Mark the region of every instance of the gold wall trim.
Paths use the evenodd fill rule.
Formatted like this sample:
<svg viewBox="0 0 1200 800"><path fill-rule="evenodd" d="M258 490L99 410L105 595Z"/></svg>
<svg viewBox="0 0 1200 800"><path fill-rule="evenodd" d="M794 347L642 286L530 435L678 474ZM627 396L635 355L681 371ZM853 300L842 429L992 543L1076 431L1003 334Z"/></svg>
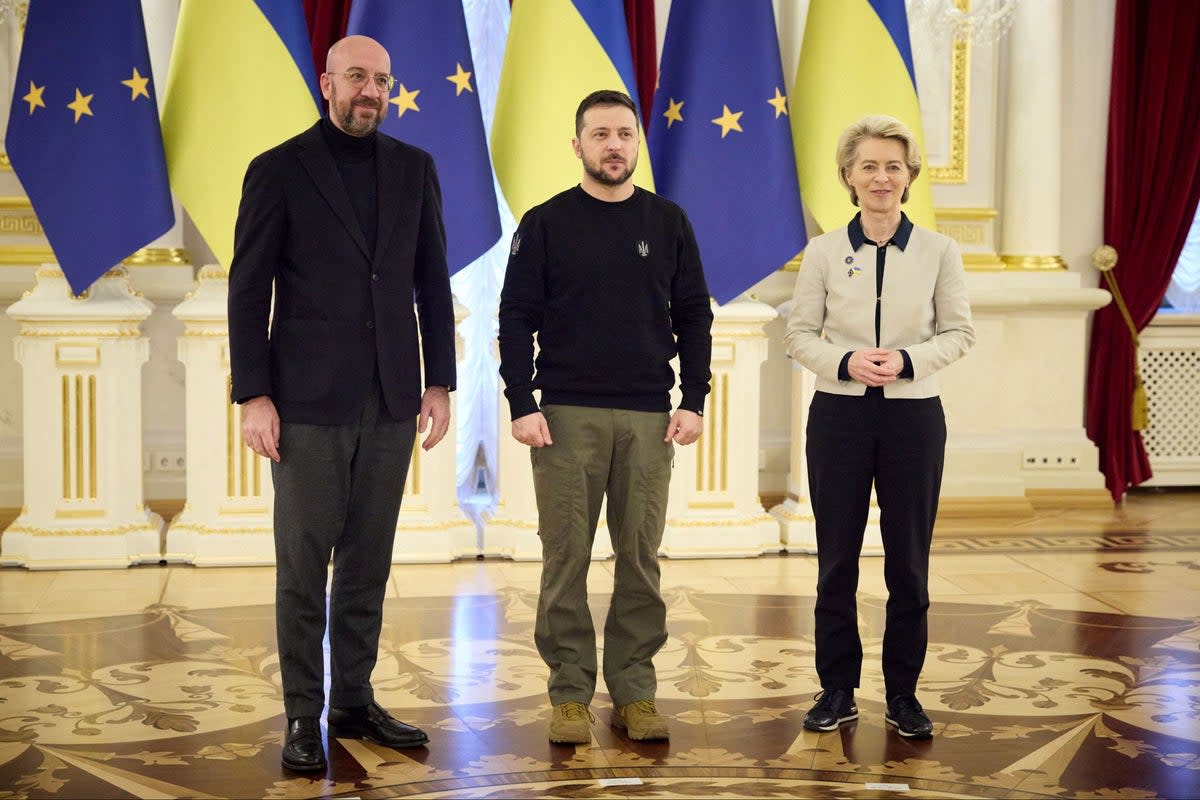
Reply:
<svg viewBox="0 0 1200 800"><path fill-rule="evenodd" d="M104 509L100 508L78 509L69 508L65 509L56 509L53 516L58 519L75 519L98 518L104 517L106 513Z"/></svg>
<svg viewBox="0 0 1200 800"><path fill-rule="evenodd" d="M0 245L0 265L17 266L38 266L48 263L56 263L56 258L51 248L44 245Z"/></svg>
<svg viewBox="0 0 1200 800"><path fill-rule="evenodd" d="M765 514L726 520L701 520L679 519L668 519L666 524L670 527L686 528L691 527L736 527L767 522L776 523L775 517ZM709 548L714 551L721 550L717 548Z"/></svg>
<svg viewBox="0 0 1200 800"><path fill-rule="evenodd" d="M120 263L126 266L175 266L190 265L192 262L188 253L184 248L152 248L140 248Z"/></svg>
<svg viewBox="0 0 1200 800"><path fill-rule="evenodd" d="M4 531L5 535L14 534L24 534L37 537L60 537L65 538L107 536L117 536L140 531L160 532L158 527L147 523L135 523L107 528L91 529L73 527L60 529L41 528L20 524L14 524ZM111 559L83 559L89 562L107 561ZM63 564L74 564L74 560L69 561L63 560ZM47 562L36 562L40 566Z"/></svg>
<svg viewBox="0 0 1200 800"><path fill-rule="evenodd" d="M1013 255L1001 255L1000 258L1005 265L1005 269L1015 271L1043 271L1066 270L1067 266L1061 257L1057 255L1041 256Z"/></svg>
<svg viewBox="0 0 1200 800"><path fill-rule="evenodd" d="M970 40L954 40L952 44L951 60L950 159L948 165L929 165L929 178L932 183L960 184L968 182L968 134L970 61ZM956 7L962 11L969 11L971 0L955 0Z"/></svg>
<svg viewBox="0 0 1200 800"><path fill-rule="evenodd" d="M5 152L0 152L0 170L11 171L12 169L11 163L8 154Z"/></svg>
<svg viewBox="0 0 1200 800"><path fill-rule="evenodd" d="M23 324L19 334L23 337L38 338L89 338L101 340L139 337L142 335L137 320L119 320L114 324L128 324L136 327L125 329L67 329L35 327L31 325Z"/></svg>
<svg viewBox="0 0 1200 800"><path fill-rule="evenodd" d="M784 272L798 272L802 263L804 256L804 251L802 251L787 262L780 270Z"/></svg>
<svg viewBox="0 0 1200 800"><path fill-rule="evenodd" d="M997 254L965 253L963 257L964 268L968 271L1004 271L1007 267Z"/></svg>
<svg viewBox="0 0 1200 800"><path fill-rule="evenodd" d="M0 196L0 209L21 209L28 210L32 209L32 204L28 197L19 195L17 196Z"/></svg>
<svg viewBox="0 0 1200 800"><path fill-rule="evenodd" d="M935 216L938 221L944 220L967 221L987 221L995 218L998 214L997 209L988 207L944 207L935 209Z"/></svg>

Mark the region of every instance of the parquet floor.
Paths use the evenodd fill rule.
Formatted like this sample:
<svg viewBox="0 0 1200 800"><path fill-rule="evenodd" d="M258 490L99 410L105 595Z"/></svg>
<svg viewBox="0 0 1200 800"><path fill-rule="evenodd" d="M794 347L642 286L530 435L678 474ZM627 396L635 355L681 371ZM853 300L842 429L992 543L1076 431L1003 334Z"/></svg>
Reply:
<svg viewBox="0 0 1200 800"><path fill-rule="evenodd" d="M547 743L546 672L531 643L540 565L493 561L395 566L374 682L380 703L431 733L428 748L399 752L357 741L329 740L327 774L300 778L279 767L283 722L273 626L273 571L268 568L197 569L177 566L53 573L0 570L0 798L369 797L525 798L895 797L1070 798L1200 797L1200 492L1135 493L1123 508L1058 508L1023 519L957 519L938 525L931 574L930 645L919 696L937 725L931 742L905 741L884 727L879 654L885 595L880 559L863 559L859 611L867 655L858 724L820 736L803 730L801 720L818 689L811 641L816 559L795 554L734 561L667 561L662 564L671 636L658 658L660 708L671 715L671 741L635 744L610 725L610 699L601 685L591 745L565 747ZM590 580L594 615L602 622L612 584L611 563L596 562Z"/></svg>

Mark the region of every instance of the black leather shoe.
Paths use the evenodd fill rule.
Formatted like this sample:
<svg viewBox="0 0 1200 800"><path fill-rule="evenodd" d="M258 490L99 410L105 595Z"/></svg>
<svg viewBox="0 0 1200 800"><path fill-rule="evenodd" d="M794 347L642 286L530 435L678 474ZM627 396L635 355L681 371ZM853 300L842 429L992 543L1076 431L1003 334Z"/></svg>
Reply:
<svg viewBox="0 0 1200 800"><path fill-rule="evenodd" d="M301 772L324 771L327 765L325 754L323 749L319 718L315 717L298 717L289 720L281 760L284 767L292 771Z"/></svg>
<svg viewBox="0 0 1200 800"><path fill-rule="evenodd" d="M359 739L364 738L384 746L398 749L419 747L428 743L428 736L420 729L396 719L377 703L373 702L367 706L352 710L331 708L327 718L330 735L337 738Z"/></svg>
<svg viewBox="0 0 1200 800"><path fill-rule="evenodd" d="M853 689L829 689L821 692L817 697L817 702L806 715L803 722L804 728L814 731L834 731L843 723L857 719L858 710L854 700Z"/></svg>
<svg viewBox="0 0 1200 800"><path fill-rule="evenodd" d="M894 697L888 703L885 719L886 723L897 728L898 733L903 737L909 738L926 739L931 738L933 725L915 696L910 694Z"/></svg>

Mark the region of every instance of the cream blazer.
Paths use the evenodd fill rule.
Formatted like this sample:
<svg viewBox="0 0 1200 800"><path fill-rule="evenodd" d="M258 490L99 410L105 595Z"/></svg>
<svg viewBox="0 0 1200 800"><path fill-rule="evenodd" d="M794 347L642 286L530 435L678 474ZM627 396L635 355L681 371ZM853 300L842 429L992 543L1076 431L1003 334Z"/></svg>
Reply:
<svg viewBox="0 0 1200 800"><path fill-rule="evenodd" d="M907 351L915 376L883 386L887 398L924 398L939 395L937 371L962 357L975 341L960 249L951 238L914 225L906 249L890 245L886 258L880 308L880 348ZM866 385L856 381L838 381L838 367L846 352L875 347L876 246L868 242L854 252L845 227L820 235L809 242L795 284L792 310L787 322L785 345L788 355L816 374L816 390L841 395L865 395Z"/></svg>

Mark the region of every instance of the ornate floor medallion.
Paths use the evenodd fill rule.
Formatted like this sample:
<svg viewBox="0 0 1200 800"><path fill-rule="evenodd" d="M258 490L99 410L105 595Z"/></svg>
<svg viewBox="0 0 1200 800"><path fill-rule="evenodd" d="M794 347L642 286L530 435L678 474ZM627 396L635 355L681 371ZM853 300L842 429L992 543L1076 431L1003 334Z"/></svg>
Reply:
<svg viewBox="0 0 1200 800"><path fill-rule="evenodd" d="M1195 797L1200 792L1200 621L1188 616L1148 616L1063 609L1031 592L988 604L943 595L931 608L929 649L919 696L936 725L933 741L912 743L885 729L879 660L884 600L862 594L859 607L866 657L858 723L821 736L802 730L801 719L819 688L813 664L812 595L719 592L682 585L668 589L670 639L659 656L659 706L673 718L670 742L634 743L609 724L611 705L602 685L592 708L596 716L591 745L566 748L546 742L545 669L531 643L536 595L533 587L507 586L490 593L388 599L375 686L379 702L432 736L429 748L400 752L359 741L328 740L330 768L316 778L291 775L279 766L283 719L271 605L195 608L159 603L131 613L0 627L0 798L322 797L569 798L765 797L769 798L893 796L903 786L908 797L1073 798ZM1149 575L1193 593L1200 584L1200 559L1156 552L1097 565L1097 581ZM600 629L608 598L594 594L592 604Z"/></svg>

